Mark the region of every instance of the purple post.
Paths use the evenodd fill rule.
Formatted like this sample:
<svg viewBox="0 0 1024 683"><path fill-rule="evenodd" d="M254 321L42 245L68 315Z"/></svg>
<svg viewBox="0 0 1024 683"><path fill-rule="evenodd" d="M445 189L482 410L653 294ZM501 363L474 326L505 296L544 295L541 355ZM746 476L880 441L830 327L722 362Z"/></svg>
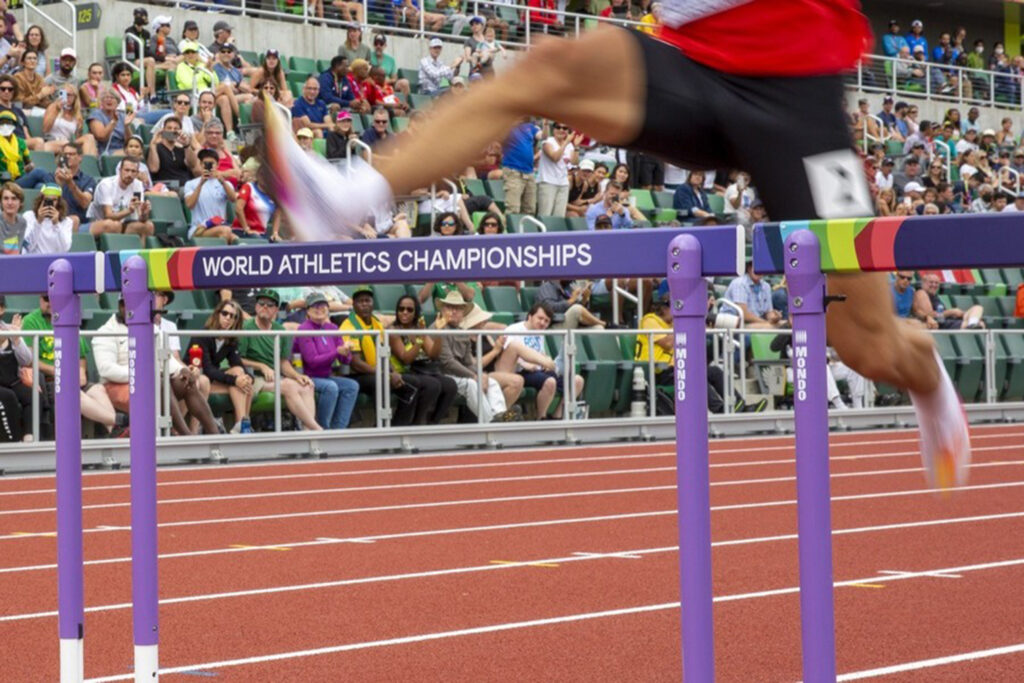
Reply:
<svg viewBox="0 0 1024 683"><path fill-rule="evenodd" d="M710 486L709 477L707 375L705 341L705 322L707 311L707 286L702 274L702 248L697 237L683 234L673 239L669 246L668 272L675 343L675 379L677 467L681 581L681 606L684 679L689 683L714 682L714 653L712 607Z"/></svg>
<svg viewBox="0 0 1024 683"><path fill-rule="evenodd" d="M154 329L152 322L152 296L148 288L146 262L140 256L131 256L122 268L122 293L125 303L125 321L129 331L130 453L133 627L135 650L135 681L156 681L158 669L158 616L156 430Z"/></svg>
<svg viewBox="0 0 1024 683"><path fill-rule="evenodd" d="M80 427L79 352L80 298L73 290L73 270L69 261L60 259L53 262L48 269L48 287L54 336L55 451L56 456L58 597L58 623L60 646L60 679L62 683L83 681L84 677L84 575L83 552L81 433ZM38 341L33 345L39 349Z"/></svg>
<svg viewBox="0 0 1024 683"><path fill-rule="evenodd" d="M811 683L834 681L836 676L830 505L829 446L826 370L825 279L820 267L820 250L818 238L809 230L798 230L787 238L784 249L790 313L793 319L793 354L792 361L794 382L800 585L803 669L804 681Z"/></svg>

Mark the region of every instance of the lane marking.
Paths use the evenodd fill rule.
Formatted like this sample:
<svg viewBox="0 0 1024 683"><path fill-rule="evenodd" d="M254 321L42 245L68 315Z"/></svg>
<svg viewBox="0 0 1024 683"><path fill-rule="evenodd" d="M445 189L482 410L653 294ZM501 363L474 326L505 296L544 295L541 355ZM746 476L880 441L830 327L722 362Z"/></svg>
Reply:
<svg viewBox="0 0 1024 683"><path fill-rule="evenodd" d="M599 555L573 553L567 556L504 564L491 564L422 571L390 575L382 575L315 583L290 585L160 599L159 604L168 605L231 598L257 596L358 585L463 574L526 566L529 562L565 563L605 559ZM879 575L833 583L835 587L862 583L881 583L919 578L935 572L948 573L1024 565L1024 559L1011 560L918 572L907 572L897 575ZM788 594L800 591L798 587L793 587L715 597L715 603ZM797 539L796 533L790 535L743 539L712 543L712 547L719 547ZM0 623L58 616L56 611L0 616ZM663 547L621 551L617 554L647 555L678 551L678 546ZM865 527L833 531L833 535L844 535L905 527L900 525L885 525L878 527ZM85 607L85 613L131 609L131 602L99 606ZM904 526L925 526L937 523L953 523L976 520L976 518L965 518L961 520L948 520L912 523ZM319 545L315 541L301 545ZM446 530L455 533L467 530ZM1016 516L1024 516L1023 511Z"/></svg>
<svg viewBox="0 0 1024 683"><path fill-rule="evenodd" d="M631 559L642 559L642 556L634 553L623 552L621 553L598 553L576 552L572 555L591 559L608 558Z"/></svg>
<svg viewBox="0 0 1024 683"><path fill-rule="evenodd" d="M384 468L361 470L324 471L263 476L187 479L158 482L158 487L171 486L250 482L374 474L406 473L516 466L523 466L672 457L676 455L675 449L651 452L570 458L538 459L477 463L467 463L400 468ZM900 439L839 442L830 444L830 448L874 445L915 444L919 441L915 439ZM711 457L719 454L793 450L795 446L791 443L786 445L728 449L711 449ZM829 460L854 460L911 455L919 455L918 450L859 455L831 456ZM729 463L712 463L711 467L757 466L794 463L793 458ZM294 462L232 464L220 466L213 473L223 469L288 465L303 466ZM0 496L39 494L55 494L55 488L28 490L0 491ZM1002 433L972 435L972 441L987 439L1015 439L1019 434ZM130 489L131 484L84 486L83 491ZM160 472L198 471L211 472L210 466L184 467L171 466ZM423 455L401 456L361 457L357 460L389 460L395 458L424 457ZM602 445L594 444L593 449L630 448L621 444ZM53 474L20 477L12 474L9 479L54 478ZM463 457L502 453L501 451L454 454ZM88 476L118 476L107 472L95 473L82 473ZM979 447L972 450L998 450L993 447ZM565 447L565 450L579 450L583 447ZM345 463L351 463L354 459L347 456ZM320 463L307 463L311 467Z"/></svg>
<svg viewBox="0 0 1024 683"><path fill-rule="evenodd" d="M548 562L527 562L500 560L491 560L489 564L498 565L510 565L545 568L556 568L560 566L560 564Z"/></svg>
<svg viewBox="0 0 1024 683"><path fill-rule="evenodd" d="M677 609L681 605L678 601L568 615L416 635L312 649L256 656L161 669L160 674L172 674L187 670L207 670L293 659L364 649L408 644L443 639L597 619ZM1024 651L1024 644L895 666L843 675L837 679L843 681L900 672L994 655ZM727 602L766 596L799 593L799 586L772 591L715 597L714 602ZM1024 565L1024 559L1005 561L936 570L946 572L964 572L1003 567ZM882 579L878 578L836 582L833 587L853 585L867 581L895 581L910 578L893 576ZM133 674L88 679L93 683L104 683L109 681L132 680ZM503 569L514 565L492 565L491 569Z"/></svg>
<svg viewBox="0 0 1024 683"><path fill-rule="evenodd" d="M227 547L232 548L254 550L291 551L290 547L270 546L265 545L261 546L256 546L236 544L232 544Z"/></svg>
<svg viewBox="0 0 1024 683"><path fill-rule="evenodd" d="M849 584L849 586L853 587L864 588L881 589L887 587L881 584L857 583Z"/></svg>
<svg viewBox="0 0 1024 683"><path fill-rule="evenodd" d="M1005 646L910 662L873 669L838 675L837 682L850 681L895 674L958 663L967 662L993 657L1024 652L1024 643Z"/></svg>
<svg viewBox="0 0 1024 683"><path fill-rule="evenodd" d="M946 578L957 579L962 578L962 575L937 572L935 572L928 575L935 578ZM880 570L879 573L882 574L901 575L907 573L903 571L887 570Z"/></svg>
<svg viewBox="0 0 1024 683"><path fill-rule="evenodd" d="M238 500L275 498L373 491L394 490L530 481L611 476L620 476L676 472L676 466L664 467L552 474L442 481L438 482L420 482L349 487L284 491L205 497L158 500L158 505L192 504L203 502L220 502ZM839 479L900 474L914 474L922 472L921 466L903 468L837 473L830 474L830 479ZM734 486L795 482L796 476L714 481L710 483L711 488ZM972 463L972 469L1024 466L1024 460ZM46 514L56 512L56 507L0 511L0 516L11 515ZM83 510L128 508L132 504L124 502L84 505ZM1001 447L992 447L997 450L1006 451ZM129 527L115 527L121 529Z"/></svg>

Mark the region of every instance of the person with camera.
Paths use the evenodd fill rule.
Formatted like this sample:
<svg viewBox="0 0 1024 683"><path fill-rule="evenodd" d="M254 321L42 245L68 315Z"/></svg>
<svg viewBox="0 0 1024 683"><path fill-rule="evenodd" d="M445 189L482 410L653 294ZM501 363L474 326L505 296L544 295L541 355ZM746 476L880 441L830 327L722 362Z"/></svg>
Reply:
<svg viewBox="0 0 1024 683"><path fill-rule="evenodd" d="M47 107L43 117L44 150L59 153L67 142L71 142L80 145L83 153L96 156L98 151L95 137L89 133L78 135L84 124L77 89L72 84L58 88L56 97Z"/></svg>
<svg viewBox="0 0 1024 683"><path fill-rule="evenodd" d="M107 233L137 234L144 243L145 237L154 234L154 224L150 219L151 207L150 202L144 199L144 188L138 177L140 160L134 157L126 157L121 161L118 175L104 178L97 184L93 200L87 212L87 218L91 219L90 232L94 237Z"/></svg>
<svg viewBox="0 0 1024 683"><path fill-rule="evenodd" d="M624 190L622 184L617 181L610 181L605 190L603 200L590 206L587 210L585 216L589 230L595 230L595 222L599 216L606 216L610 218L612 223L612 229L631 228L633 224L633 220L627 206L620 200L620 195Z"/></svg>
<svg viewBox="0 0 1024 683"><path fill-rule="evenodd" d="M125 143L129 135L128 131L135 120L136 111L119 111L121 99L115 90L107 86L101 92L99 101L101 105L89 114L87 120L89 127L89 131L95 139L101 155L123 155ZM2 91L2 83L0 83L0 91Z"/></svg>
<svg viewBox="0 0 1024 683"><path fill-rule="evenodd" d="M216 237L226 239L229 244L237 239L230 226L223 220L227 216L228 202L236 202L237 194L233 186L218 168L218 153L211 149L201 149L197 155L201 170L199 176L188 181L184 187L184 203L191 213L191 225L187 237ZM216 218L222 219L218 225Z"/></svg>
<svg viewBox="0 0 1024 683"><path fill-rule="evenodd" d="M147 158L147 163L153 180L173 183L178 186L183 185L198 175L198 160L192 144L192 137L182 131L182 124L180 118L172 117L164 121L160 135L153 137L150 143Z"/></svg>
<svg viewBox="0 0 1024 683"><path fill-rule="evenodd" d="M67 214L67 205L62 196L62 189L54 184L46 184L36 199L32 210L24 213L26 228L23 250L23 254L67 253L70 249L75 222Z"/></svg>
<svg viewBox="0 0 1024 683"><path fill-rule="evenodd" d="M579 281L559 280L557 281L544 281L538 290L535 299L535 303L545 305L554 314L564 314L564 321L551 326L555 328L574 329L581 327L605 327L606 323L594 315L589 309L592 292L595 284L593 281Z"/></svg>

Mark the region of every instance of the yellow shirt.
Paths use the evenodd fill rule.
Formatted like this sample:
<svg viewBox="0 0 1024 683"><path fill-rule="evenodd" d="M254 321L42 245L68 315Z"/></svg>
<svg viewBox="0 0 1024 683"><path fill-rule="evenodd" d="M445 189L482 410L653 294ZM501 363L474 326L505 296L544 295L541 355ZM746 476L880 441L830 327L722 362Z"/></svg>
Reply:
<svg viewBox="0 0 1024 683"><path fill-rule="evenodd" d="M354 353L361 353L365 361L371 365L376 366L376 337L369 335L361 335L357 336L345 336L345 342ZM359 331L366 331L375 330L383 333L384 328L381 322L376 316L372 317L369 327L353 312L338 328L342 330Z"/></svg>
<svg viewBox="0 0 1024 683"><path fill-rule="evenodd" d="M649 330L672 330L672 324L663 320L657 313L648 313L643 316L640 325L640 329ZM652 335L655 362L673 364L673 354L671 350L666 350L656 344L659 340L663 339L668 335ZM648 352L649 344L647 340L647 335L638 335L635 352L635 361L647 361L649 357Z"/></svg>

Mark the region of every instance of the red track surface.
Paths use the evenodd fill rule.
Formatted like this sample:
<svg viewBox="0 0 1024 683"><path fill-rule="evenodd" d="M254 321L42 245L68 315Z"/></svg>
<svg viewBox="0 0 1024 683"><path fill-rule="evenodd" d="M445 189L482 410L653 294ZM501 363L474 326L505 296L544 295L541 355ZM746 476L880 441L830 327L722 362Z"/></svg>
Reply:
<svg viewBox="0 0 1024 683"><path fill-rule="evenodd" d="M657 444L162 470L160 476L161 666L186 673L164 674L170 680L260 681L419 680L676 680L680 678L677 529L672 445ZM946 496L926 491L911 431L835 435L831 451L835 571L836 587L838 670L845 674L889 668L886 681L1020 681L1024 673L1024 427L983 427L974 431L975 463L969 487ZM794 467L790 438L717 441L711 446L717 674L722 681L796 681L801 676ZM57 680L54 478L0 478L0 681ZM132 665L127 473L85 475L86 675L129 679Z"/></svg>

